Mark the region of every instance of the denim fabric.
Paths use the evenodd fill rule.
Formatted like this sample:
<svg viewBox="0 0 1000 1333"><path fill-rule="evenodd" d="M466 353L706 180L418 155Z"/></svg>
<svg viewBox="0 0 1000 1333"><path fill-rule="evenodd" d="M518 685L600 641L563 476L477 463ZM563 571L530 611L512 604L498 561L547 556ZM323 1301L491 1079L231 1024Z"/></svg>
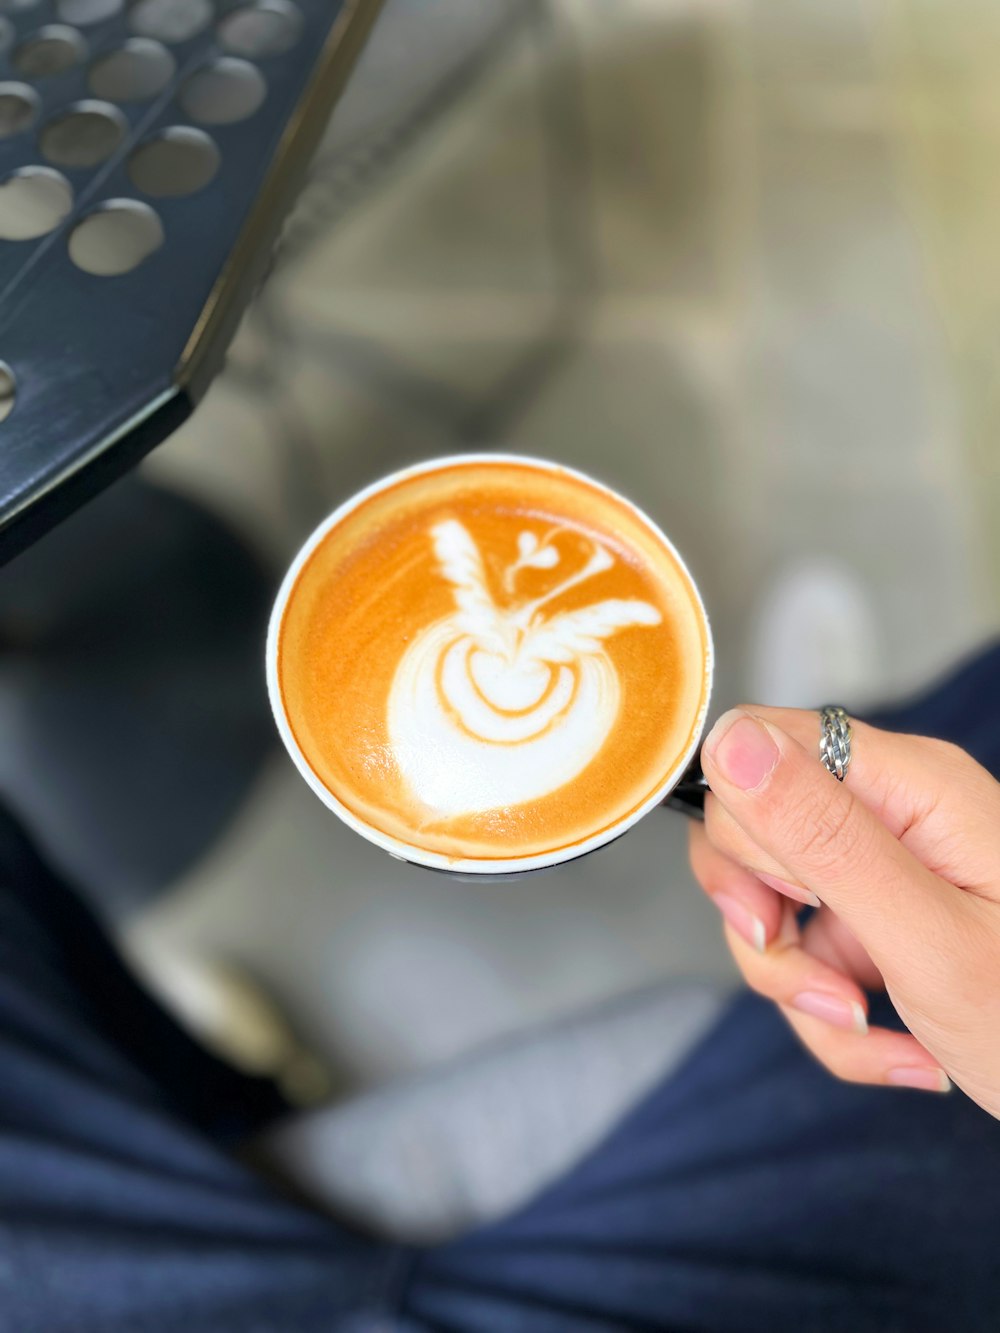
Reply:
<svg viewBox="0 0 1000 1333"><path fill-rule="evenodd" d="M577 1333L664 1329L767 1333L959 1333L1000 1329L1000 1125L959 1094L944 1097L839 1084L802 1052L773 1007L750 996L740 998L683 1066L642 1101L583 1162L519 1213L447 1245L416 1252L365 1238L283 1196L232 1156L233 1145L285 1109L271 1085L235 1074L201 1050L135 984L75 895L44 866L14 822L0 815L0 1332L11 1333L452 1333ZM922 700L877 719L882 725L954 738L1000 774L1000 648L993 648Z"/></svg>

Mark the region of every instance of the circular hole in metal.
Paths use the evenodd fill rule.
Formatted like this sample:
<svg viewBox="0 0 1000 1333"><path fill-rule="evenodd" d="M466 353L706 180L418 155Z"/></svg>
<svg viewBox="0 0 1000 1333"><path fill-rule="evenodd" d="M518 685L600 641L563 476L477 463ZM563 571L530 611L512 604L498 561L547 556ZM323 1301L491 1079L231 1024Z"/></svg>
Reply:
<svg viewBox="0 0 1000 1333"><path fill-rule="evenodd" d="M134 38L127 41L124 46L99 60L92 66L89 77L90 90L97 96L116 102L142 101L152 99L168 85L174 76L176 63L171 53L157 41L144 38Z"/></svg>
<svg viewBox="0 0 1000 1333"><path fill-rule="evenodd" d="M21 241L36 239L53 231L71 212L73 205L73 191L69 182L58 172L41 166L30 166L17 171L0 183L0 240Z"/></svg>
<svg viewBox="0 0 1000 1333"><path fill-rule="evenodd" d="M0 83L0 140L9 138L26 130L34 123L39 110L39 100L36 93L29 86L18 83Z"/></svg>
<svg viewBox="0 0 1000 1333"><path fill-rule="evenodd" d="M298 8L288 0L258 0L253 4L242 6L224 17L218 27L219 40L226 49L234 54L251 58L259 58L280 54L290 49L299 40L303 25L302 15Z"/></svg>
<svg viewBox="0 0 1000 1333"><path fill-rule="evenodd" d="M152 197L174 197L192 194L207 186L217 173L221 159L219 149L212 139L202 131L186 127L169 127L138 147L129 159L128 174L136 188Z"/></svg>
<svg viewBox="0 0 1000 1333"><path fill-rule="evenodd" d="M129 10L129 23L132 30L138 35L151 37L170 44L181 43L195 36L208 26L213 16L213 7L210 0L140 0Z"/></svg>
<svg viewBox="0 0 1000 1333"><path fill-rule="evenodd" d="M56 11L60 19L67 23L84 26L101 22L113 16L123 8L124 0L57 0Z"/></svg>
<svg viewBox="0 0 1000 1333"><path fill-rule="evenodd" d="M43 155L54 164L67 167L92 167L103 162L113 154L125 137L127 124L120 111L106 102L85 101L76 104L49 121L41 130L39 142Z"/></svg>
<svg viewBox="0 0 1000 1333"><path fill-rule="evenodd" d="M25 39L14 51L11 57L11 64L18 73L26 77L37 78L61 74L85 60L87 50L85 41L81 34L73 28L62 24L43 27Z"/></svg>
<svg viewBox="0 0 1000 1333"><path fill-rule="evenodd" d="M121 199L108 201L81 221L74 229L69 238L69 254L76 267L96 276L117 276L134 270L163 244L164 232L159 216L149 206L134 200Z"/></svg>
<svg viewBox="0 0 1000 1333"><path fill-rule="evenodd" d="M0 424L8 417L14 408L16 396L16 382L12 370L5 362L0 361Z"/></svg>
<svg viewBox="0 0 1000 1333"><path fill-rule="evenodd" d="M224 57L194 73L181 88L178 99L183 110L193 121L210 125L235 123L250 117L264 101L267 91L267 83L260 71L247 61L232 57Z"/></svg>

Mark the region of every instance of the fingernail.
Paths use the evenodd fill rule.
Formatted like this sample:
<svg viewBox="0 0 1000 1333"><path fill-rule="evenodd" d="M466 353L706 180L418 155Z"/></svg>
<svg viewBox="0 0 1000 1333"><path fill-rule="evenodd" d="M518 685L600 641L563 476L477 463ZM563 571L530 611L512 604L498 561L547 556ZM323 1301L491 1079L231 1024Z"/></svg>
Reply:
<svg viewBox="0 0 1000 1333"><path fill-rule="evenodd" d="M742 791L752 791L760 787L776 766L779 756L778 747L766 727L755 718L739 710L730 710L717 721L706 741L705 750L727 780Z"/></svg>
<svg viewBox="0 0 1000 1333"><path fill-rule="evenodd" d="M760 953L764 953L767 947L766 932L763 921L755 915L739 900L727 894L720 893L713 895L713 899L726 920L738 934Z"/></svg>
<svg viewBox="0 0 1000 1333"><path fill-rule="evenodd" d="M952 1084L944 1070L939 1068L917 1067L898 1067L887 1071L886 1081L891 1084L903 1087L925 1090L940 1093L946 1093L952 1091Z"/></svg>
<svg viewBox="0 0 1000 1333"><path fill-rule="evenodd" d="M805 888L792 884L777 877L760 872L754 872L763 883L795 901L817 908L822 905L820 900L815 893Z"/></svg>
<svg viewBox="0 0 1000 1333"><path fill-rule="evenodd" d="M813 991L806 991L798 994L791 1000L791 1007L799 1011L822 1020L836 1027L849 1030L862 1034L868 1031L867 1018L860 1003L837 997L828 993Z"/></svg>

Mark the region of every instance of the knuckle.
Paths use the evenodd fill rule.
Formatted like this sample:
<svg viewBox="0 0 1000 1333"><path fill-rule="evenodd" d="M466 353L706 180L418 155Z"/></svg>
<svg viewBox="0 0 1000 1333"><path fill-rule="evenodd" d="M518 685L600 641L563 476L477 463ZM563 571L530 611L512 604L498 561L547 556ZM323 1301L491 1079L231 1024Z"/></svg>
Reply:
<svg viewBox="0 0 1000 1333"><path fill-rule="evenodd" d="M848 857L856 865L864 862L864 834L855 799L839 786L821 800L793 807L784 818L784 831L786 843L802 861L819 869Z"/></svg>
<svg viewBox="0 0 1000 1333"><path fill-rule="evenodd" d="M748 989L765 998L778 1001L779 997L779 988L766 968L759 965L756 958L752 961L747 960L742 950L735 949L730 946Z"/></svg>
<svg viewBox="0 0 1000 1333"><path fill-rule="evenodd" d="M756 994L764 998L777 1001L778 997L773 993L773 989L767 985L763 978L756 974L743 969L744 980L748 988Z"/></svg>
<svg viewBox="0 0 1000 1333"><path fill-rule="evenodd" d="M818 1042L810 1042L808 1044L813 1054L826 1068L833 1076L839 1079L845 1079L848 1069L848 1065L842 1054L835 1049L831 1049L826 1043Z"/></svg>
<svg viewBox="0 0 1000 1333"><path fill-rule="evenodd" d="M822 1048L811 1047L814 1054L835 1078L844 1082L860 1084L870 1081L866 1073L859 1065L854 1052L834 1046L827 1046Z"/></svg>
<svg viewBox="0 0 1000 1333"><path fill-rule="evenodd" d="M925 772L935 774L934 789L939 794L952 787L959 787L968 793L986 793L997 787L996 779L966 750L953 742L932 738L919 738L919 743L924 749L924 760Z"/></svg>
<svg viewBox="0 0 1000 1333"><path fill-rule="evenodd" d="M948 768L963 767L973 762L967 751L954 742L937 738L921 737L920 740L925 750L936 762Z"/></svg>
<svg viewBox="0 0 1000 1333"><path fill-rule="evenodd" d="M1000 805L1000 786L993 774L964 749L953 742L934 739L925 739L924 744L929 746L934 766L939 776L938 791L954 788L963 790L967 799L976 800L993 813Z"/></svg>
<svg viewBox="0 0 1000 1333"><path fill-rule="evenodd" d="M873 1081L869 1073L855 1064L853 1060L844 1059L838 1056L833 1058L828 1064L831 1073L842 1082L857 1084L867 1084Z"/></svg>

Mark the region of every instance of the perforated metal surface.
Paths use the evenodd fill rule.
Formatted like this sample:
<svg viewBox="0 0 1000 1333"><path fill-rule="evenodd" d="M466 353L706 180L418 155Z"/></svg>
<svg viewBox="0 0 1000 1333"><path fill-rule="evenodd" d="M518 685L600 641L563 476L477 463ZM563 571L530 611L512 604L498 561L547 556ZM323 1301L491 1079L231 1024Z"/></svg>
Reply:
<svg viewBox="0 0 1000 1333"><path fill-rule="evenodd" d="M378 0L228 0L0 0L0 361L4 410L0 412L0 559L12 554L151 447L185 416L216 370L320 133L378 9Z"/></svg>

